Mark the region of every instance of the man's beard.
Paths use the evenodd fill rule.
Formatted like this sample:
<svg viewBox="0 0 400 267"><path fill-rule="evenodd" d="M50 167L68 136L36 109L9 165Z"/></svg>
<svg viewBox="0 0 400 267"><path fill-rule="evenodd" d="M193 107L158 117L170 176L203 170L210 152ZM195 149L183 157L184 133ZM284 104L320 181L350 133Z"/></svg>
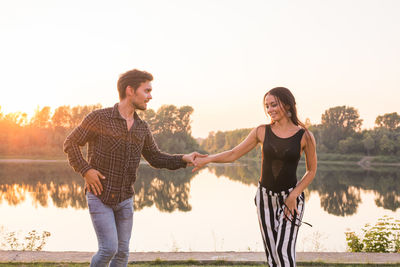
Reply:
<svg viewBox="0 0 400 267"><path fill-rule="evenodd" d="M146 104L142 105L140 105L136 103L133 101L131 103L132 107L136 110L141 110L143 111L147 109L147 105Z"/></svg>

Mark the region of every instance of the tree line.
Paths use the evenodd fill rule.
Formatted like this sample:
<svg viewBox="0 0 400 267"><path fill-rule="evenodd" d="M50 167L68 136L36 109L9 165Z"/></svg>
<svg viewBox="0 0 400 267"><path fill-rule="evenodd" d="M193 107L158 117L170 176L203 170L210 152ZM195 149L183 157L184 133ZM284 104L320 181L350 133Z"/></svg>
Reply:
<svg viewBox="0 0 400 267"><path fill-rule="evenodd" d="M50 107L37 108L33 117L28 120L27 114L19 112L5 114L0 110L0 155L7 156L64 156L62 149L62 144L69 132L77 126L87 114L96 109L102 108L100 104L95 105L75 106L60 106L52 112ZM379 115L376 119L374 128L361 130L362 120L354 107L338 106L327 109L322 115L320 124L313 125L306 119L306 125L313 133L317 142L317 151L325 153L340 153L344 154L353 153L367 155L377 155L400 156L400 115L396 112ZM164 105L156 111L149 109L139 114L148 123L161 150L171 153L187 153L195 150L203 152L215 153L230 149L237 145L247 136L251 129L241 129L230 131L210 132L209 136L199 143L191 135L191 116L193 112L193 108L189 106L177 107L173 105ZM261 153L259 146L246 156L252 158L259 158Z"/></svg>
<svg viewBox="0 0 400 267"><path fill-rule="evenodd" d="M307 118L306 125L310 131L314 134L317 144L317 151L324 153L340 153L344 154L351 153L367 155L375 155L400 156L400 115L396 112L380 115L375 119L375 128L361 130L362 122L358 112L355 108L346 106L338 106L327 109L322 115L320 124L312 125ZM249 133L252 129L237 129L239 130L227 131L210 132L209 136L201 142L201 148L211 153L220 152L234 147L242 141ZM248 154L249 158L260 158L261 153L259 147Z"/></svg>
<svg viewBox="0 0 400 267"><path fill-rule="evenodd" d="M62 106L58 107L52 112L50 107L37 108L32 118L28 119L27 113L18 112L5 114L1 111L0 105L0 156L34 156L57 157L65 157L61 147L66 137L84 118L88 114L92 111L101 108L100 104L95 105L75 106ZM193 108L189 106L184 106L179 108L173 105L164 105L156 111L149 109L143 112L140 112L139 116L147 121L161 150L171 153L187 153L196 150L201 150L198 144L191 134L191 122L190 118L193 112Z"/></svg>

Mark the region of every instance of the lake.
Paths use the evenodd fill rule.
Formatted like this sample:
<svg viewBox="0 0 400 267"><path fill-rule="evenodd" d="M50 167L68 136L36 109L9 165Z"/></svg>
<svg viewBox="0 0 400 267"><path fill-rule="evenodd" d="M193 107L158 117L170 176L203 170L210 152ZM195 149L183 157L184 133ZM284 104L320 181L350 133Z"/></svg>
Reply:
<svg viewBox="0 0 400 267"><path fill-rule="evenodd" d="M192 173L190 168L174 171L154 169L145 164L141 164L135 186L135 209L131 251L263 251L263 248L254 201L259 176L261 172L259 162L248 161L227 165L211 165L197 173ZM63 161L45 162L36 161L4 162L0 163L0 228L3 233L14 231L22 235L32 230L48 231L52 234L43 250L54 251L97 251L97 242L88 211L83 189L83 179ZM361 234L361 228L367 223L375 223L377 219L385 215L399 219L400 195L400 169L395 167L375 168L366 170L355 164L334 164L320 163L317 175L305 193L306 197L306 206L303 220L313 225L313 228L303 224L300 229L297 244L297 251L324 251L341 252L346 251L345 232L350 230ZM305 173L304 161L298 169L298 178Z"/></svg>

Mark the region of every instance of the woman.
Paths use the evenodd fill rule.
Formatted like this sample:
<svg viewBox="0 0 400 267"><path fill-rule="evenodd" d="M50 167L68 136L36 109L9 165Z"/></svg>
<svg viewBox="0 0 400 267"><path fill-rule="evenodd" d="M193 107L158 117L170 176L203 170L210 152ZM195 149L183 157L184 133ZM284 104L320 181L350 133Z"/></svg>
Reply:
<svg viewBox="0 0 400 267"><path fill-rule="evenodd" d="M264 109L271 119L271 125L261 125L253 129L243 142L231 150L201 158L196 158L194 172L209 162L221 163L232 162L249 152L260 143L262 144L262 171L257 192L255 199L264 246L269 266L296 266L295 255L295 247L298 229L302 220L304 209L304 190L311 182L316 174L317 164L316 148L315 140L311 132L307 130L304 124L298 120L295 99L291 92L286 88L277 86L264 95ZM301 180L297 181L296 172L299 160L304 151L306 158L306 171Z"/></svg>

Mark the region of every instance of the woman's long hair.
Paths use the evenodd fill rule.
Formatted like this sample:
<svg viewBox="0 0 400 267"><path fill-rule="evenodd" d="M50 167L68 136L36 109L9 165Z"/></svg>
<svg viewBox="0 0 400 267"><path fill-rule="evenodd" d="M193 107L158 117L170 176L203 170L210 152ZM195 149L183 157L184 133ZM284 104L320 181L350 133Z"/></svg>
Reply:
<svg viewBox="0 0 400 267"><path fill-rule="evenodd" d="M305 124L301 122L298 118L296 106L296 102L294 97L290 90L284 87L275 87L267 92L264 96L263 101L263 105L265 113L268 117L268 115L265 102L267 95L273 95L277 100L279 106L284 110L286 110L285 106L289 106L288 110L291 114L290 118L293 123L297 126L299 126L305 130L307 142L308 143L313 146L314 145L311 138L311 135L307 128Z"/></svg>

